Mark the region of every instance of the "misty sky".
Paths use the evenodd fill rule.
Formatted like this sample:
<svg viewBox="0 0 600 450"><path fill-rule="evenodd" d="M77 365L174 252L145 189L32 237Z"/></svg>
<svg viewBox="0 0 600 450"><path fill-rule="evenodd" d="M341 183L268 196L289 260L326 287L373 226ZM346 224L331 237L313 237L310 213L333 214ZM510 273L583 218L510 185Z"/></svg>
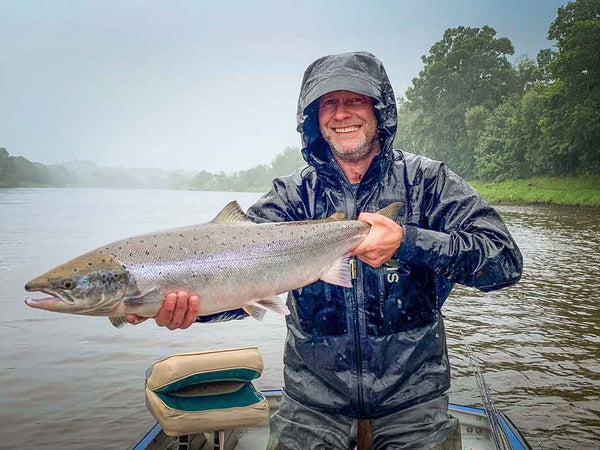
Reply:
<svg viewBox="0 0 600 450"><path fill-rule="evenodd" d="M553 46L546 38L548 27L564 1L553 0L285 1L228 1L132 0L60 1L0 0L0 147L6 147L9 153L45 163L91 160L102 165L234 172L268 162L287 146L300 146L300 136L295 130L296 103L304 68L316 58L328 54L359 50L370 51L383 61L398 97L402 94L422 67L421 58L448 27L492 25L499 37L509 37L515 48L515 56L535 57L539 49Z"/></svg>

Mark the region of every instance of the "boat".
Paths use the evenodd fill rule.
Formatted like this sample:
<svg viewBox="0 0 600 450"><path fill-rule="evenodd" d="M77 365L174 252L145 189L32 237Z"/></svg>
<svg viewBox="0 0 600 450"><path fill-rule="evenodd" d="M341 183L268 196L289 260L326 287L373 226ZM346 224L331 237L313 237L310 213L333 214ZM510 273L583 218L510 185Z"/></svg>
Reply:
<svg viewBox="0 0 600 450"><path fill-rule="evenodd" d="M169 436L164 432L159 424L155 423L151 428L136 439L128 450L243 450L266 449L269 433L268 424L259 427L247 428L239 428L175 437ZM461 405L450 403L449 408L450 415L458 419L461 428L462 448L468 450L493 450L497 448L511 450L531 450L530 446L512 421L503 412L494 412L497 433L493 433L490 425L489 412L482 408ZM262 393L267 400L271 414L278 410L282 394L282 390L263 390Z"/></svg>

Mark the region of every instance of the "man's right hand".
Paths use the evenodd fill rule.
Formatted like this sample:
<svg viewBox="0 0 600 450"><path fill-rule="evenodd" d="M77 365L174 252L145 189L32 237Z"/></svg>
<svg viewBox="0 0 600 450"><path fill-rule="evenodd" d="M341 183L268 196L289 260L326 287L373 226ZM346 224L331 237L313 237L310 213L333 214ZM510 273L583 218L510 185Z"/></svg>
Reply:
<svg viewBox="0 0 600 450"><path fill-rule="evenodd" d="M200 298L196 295L190 295L185 290L181 290L176 293L170 293L166 295L162 305L156 315L155 320L158 326L165 326L171 330L178 329L185 329L195 322L198 315ZM131 313L126 316L127 322L131 324L136 325L148 319Z"/></svg>

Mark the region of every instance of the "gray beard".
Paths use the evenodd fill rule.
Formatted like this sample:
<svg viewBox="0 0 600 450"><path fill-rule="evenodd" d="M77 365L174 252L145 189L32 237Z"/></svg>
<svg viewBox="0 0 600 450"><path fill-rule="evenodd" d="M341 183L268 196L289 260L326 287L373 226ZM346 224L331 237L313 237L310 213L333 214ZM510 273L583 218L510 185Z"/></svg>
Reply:
<svg viewBox="0 0 600 450"><path fill-rule="evenodd" d="M347 163L356 163L364 160L368 158L372 153L376 152L378 145L377 138L374 139L361 145L354 149L343 151L341 151L335 147L333 140L327 139L326 140L330 147L332 152L337 159Z"/></svg>

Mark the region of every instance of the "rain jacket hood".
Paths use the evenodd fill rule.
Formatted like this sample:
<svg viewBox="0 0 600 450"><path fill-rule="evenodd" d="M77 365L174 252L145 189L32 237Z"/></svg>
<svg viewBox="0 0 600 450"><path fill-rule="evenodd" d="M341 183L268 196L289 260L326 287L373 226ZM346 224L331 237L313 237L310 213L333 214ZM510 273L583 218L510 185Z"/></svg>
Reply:
<svg viewBox="0 0 600 450"><path fill-rule="evenodd" d="M302 135L303 148L302 153L307 162L318 168L325 164L332 164L329 147L320 133L318 119L318 100L323 95L336 90L347 90L371 97L374 101L374 109L378 124L378 134L380 141L380 153L374 164L378 164L379 159L389 159L392 151L397 124L397 112L394 93L383 64L373 55L367 52L354 52L335 55L330 55L318 59L307 68L304 75L297 110L297 129Z"/></svg>

